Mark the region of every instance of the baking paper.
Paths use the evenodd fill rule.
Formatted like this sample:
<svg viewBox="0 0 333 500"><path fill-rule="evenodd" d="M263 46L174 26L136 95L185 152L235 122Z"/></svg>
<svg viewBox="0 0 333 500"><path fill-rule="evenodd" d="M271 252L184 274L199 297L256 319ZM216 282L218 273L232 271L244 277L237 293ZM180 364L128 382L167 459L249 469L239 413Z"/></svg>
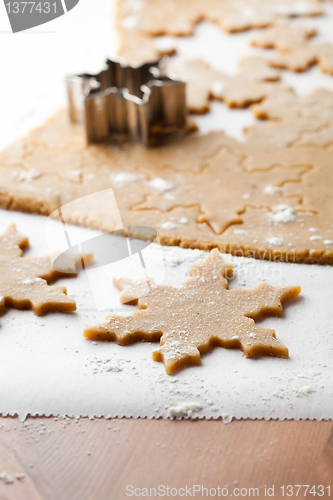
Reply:
<svg viewBox="0 0 333 500"><path fill-rule="evenodd" d="M28 414L39 415L155 417L183 416L211 418L222 417L227 422L233 418L330 419L333 413L333 267L268 262L223 255L224 260L234 265L235 275L228 288L244 287L251 288L264 281L277 286L298 285L302 286L302 294L285 305L283 317L263 319L260 326L275 329L278 339L289 348L289 360L263 356L256 359L246 359L238 349L230 350L217 347L202 357L202 365L184 369L173 376L166 375L163 363L153 362L151 355L157 344L147 342L126 346L119 346L112 342L93 342L82 337L84 327L102 322L108 314L128 314L137 308L119 303L119 293L111 283L112 277L142 277L142 267L137 254L105 267L108 280L100 281L100 291L108 300L108 306L103 310L98 310L88 272L79 273L77 277L59 280L57 284L66 285L69 295L77 301L77 311L73 313L51 313L39 318L30 311L9 310L0 317L0 414L18 415L23 420ZM187 277L188 266L205 259L207 253L196 250L187 250L153 244L149 246L149 273L156 281L179 287ZM45 227L46 217L12 212L0 211L0 231L14 221L19 231L29 236L31 247L25 255L46 255L49 250ZM70 231L76 241L84 241L95 236L97 231L71 226Z"/></svg>

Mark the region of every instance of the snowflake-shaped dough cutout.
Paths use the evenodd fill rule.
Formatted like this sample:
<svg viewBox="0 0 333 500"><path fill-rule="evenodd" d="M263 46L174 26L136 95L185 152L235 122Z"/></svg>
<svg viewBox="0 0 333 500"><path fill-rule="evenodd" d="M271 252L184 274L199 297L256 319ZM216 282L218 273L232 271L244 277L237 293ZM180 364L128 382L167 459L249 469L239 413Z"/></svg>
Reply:
<svg viewBox="0 0 333 500"><path fill-rule="evenodd" d="M160 348L153 353L153 359L164 363L168 375L187 365L196 365L200 363L200 354L209 351L214 345L226 348L240 348L246 357L258 355L268 355L288 358L288 349L276 339L274 330L258 327L254 321L266 315L281 316L283 312L282 303L297 296L301 290L299 286L275 287L262 283L252 290L242 289L228 290L227 277L233 273L233 267L222 261L218 249L213 249L202 264L194 265L189 269L190 278L180 289L167 286L158 286L151 280L140 280L114 279L114 285L121 290L120 300L124 303L137 302L139 310L128 316L109 316L106 322L86 329L83 336L93 340L112 340L123 346L137 340L160 341Z"/></svg>
<svg viewBox="0 0 333 500"><path fill-rule="evenodd" d="M0 236L0 314L4 311L5 307L12 307L18 309L31 309L37 315L41 315L47 312L54 311L59 311L64 312L76 310L76 304L74 300L67 296L66 288L61 286L49 286L49 284L58 278L76 274L76 266L81 262L81 255L69 256L66 260L66 268L63 273L53 269L51 257L27 257L23 258L23 250L28 247L29 243L28 239L18 233L14 224L8 228L4 234Z"/></svg>

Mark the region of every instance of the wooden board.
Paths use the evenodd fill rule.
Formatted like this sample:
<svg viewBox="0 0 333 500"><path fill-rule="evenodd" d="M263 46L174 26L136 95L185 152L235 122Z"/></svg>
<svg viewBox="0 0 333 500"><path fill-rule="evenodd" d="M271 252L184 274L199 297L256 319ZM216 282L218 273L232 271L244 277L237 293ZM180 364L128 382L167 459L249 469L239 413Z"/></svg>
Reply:
<svg viewBox="0 0 333 500"><path fill-rule="evenodd" d="M198 485L209 488L228 487L231 494L234 488L259 488L260 496L255 498L265 498L265 487L275 486L274 498L292 498L283 495L280 486L302 484L331 486L331 498L333 494L333 423L309 421L258 421L244 420L225 425L220 421L184 421L116 419L112 420L55 420L51 418L29 418L22 424L15 418L0 418L0 468L10 474L23 472L26 476L23 480L7 485L0 481L0 499L23 500L121 500L144 497L126 495L126 485L141 489L162 486L176 488ZM256 494L248 491L246 496L239 494L243 498L252 498ZM209 498L204 494L196 492L195 498ZM297 495L304 498L304 489ZM172 498L181 498L182 491ZM149 498L164 498L157 495ZM327 491L323 498L329 498Z"/></svg>

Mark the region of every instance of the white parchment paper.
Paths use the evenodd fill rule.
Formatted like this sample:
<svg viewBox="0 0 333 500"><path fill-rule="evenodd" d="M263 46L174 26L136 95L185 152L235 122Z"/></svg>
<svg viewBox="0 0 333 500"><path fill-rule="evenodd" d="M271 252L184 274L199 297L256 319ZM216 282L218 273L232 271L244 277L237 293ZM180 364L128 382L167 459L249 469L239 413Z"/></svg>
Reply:
<svg viewBox="0 0 333 500"><path fill-rule="evenodd" d="M273 285L301 285L302 295L285 306L284 316L279 318L265 318L260 325L276 329L277 338L289 348L290 359L281 359L263 356L257 359L245 359L240 351L217 348L202 357L201 366L187 368L173 376L166 375L163 364L151 360L154 343L141 343L123 347L111 342L92 342L82 337L84 327L103 321L107 314L129 314L135 307L119 304L119 293L111 284L112 276L143 276L138 254L103 268L108 279L98 281L102 294L109 301L105 310L99 310L92 284L95 278L84 272L75 278L63 279L57 283L67 286L68 294L77 301L77 311L73 313L52 313L39 318L30 311L9 310L0 317L0 411L2 415L17 414L23 420L27 414L48 415L154 417L167 417L179 410L196 417L215 418L222 416L227 423L231 418L292 418L331 419L333 415L333 267L277 263L223 256L235 266L235 277L230 283L230 288L241 286L252 288L264 280ZM189 266L205 257L203 252L154 245L149 248L149 258L145 259L151 276L159 282L179 286L186 278L186 272ZM0 211L0 230L5 229L9 223L15 222L20 232L29 235L31 246L26 255L44 255L48 253L44 217L13 212ZM77 242L89 239L98 232L72 226L69 230Z"/></svg>

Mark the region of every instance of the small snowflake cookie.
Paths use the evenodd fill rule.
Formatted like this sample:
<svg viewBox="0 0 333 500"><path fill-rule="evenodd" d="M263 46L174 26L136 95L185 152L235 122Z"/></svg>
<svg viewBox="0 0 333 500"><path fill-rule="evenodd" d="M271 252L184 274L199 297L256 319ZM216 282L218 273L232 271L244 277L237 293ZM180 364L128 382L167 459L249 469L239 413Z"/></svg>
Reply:
<svg viewBox="0 0 333 500"><path fill-rule="evenodd" d="M81 255L66 256L66 269L63 273L55 270L52 265L52 261L50 257L30 257L22 258L23 250L28 247L29 243L27 238L18 233L14 224L8 228L4 234L0 236L0 314L4 311L5 307L13 307L17 309L32 309L36 315L41 315L50 311L61 311L63 312L76 310L76 304L74 300L67 296L66 288L61 286L49 286L49 283L62 276L75 275L77 266L81 261ZM85 256L85 262L91 260L91 256Z"/></svg>

